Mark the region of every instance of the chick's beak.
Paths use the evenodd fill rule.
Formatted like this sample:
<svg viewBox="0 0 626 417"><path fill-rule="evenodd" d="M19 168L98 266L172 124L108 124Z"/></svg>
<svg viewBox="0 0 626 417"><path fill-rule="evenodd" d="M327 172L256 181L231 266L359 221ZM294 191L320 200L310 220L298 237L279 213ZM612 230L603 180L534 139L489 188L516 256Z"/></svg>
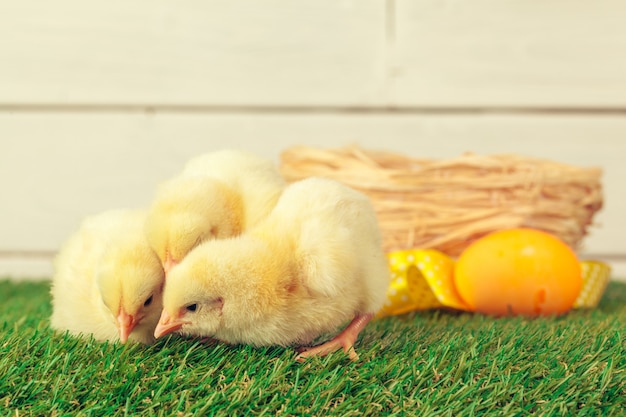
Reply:
<svg viewBox="0 0 626 417"><path fill-rule="evenodd" d="M163 310L158 324L155 330L154 334L155 338L158 338L178 330L185 324L188 323L179 319L173 320L167 311Z"/></svg>
<svg viewBox="0 0 626 417"><path fill-rule="evenodd" d="M136 325L137 324L136 320L134 316L130 315L123 309L121 309L119 314L117 318L119 328L120 340L122 343L126 343L130 334Z"/></svg>

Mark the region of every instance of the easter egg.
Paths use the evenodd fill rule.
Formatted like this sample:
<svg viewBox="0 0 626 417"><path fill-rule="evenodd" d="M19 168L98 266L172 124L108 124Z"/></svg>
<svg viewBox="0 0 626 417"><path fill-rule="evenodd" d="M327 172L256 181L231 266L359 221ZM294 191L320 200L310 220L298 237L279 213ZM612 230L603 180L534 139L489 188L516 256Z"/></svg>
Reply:
<svg viewBox="0 0 626 417"><path fill-rule="evenodd" d="M515 228L491 233L475 241L462 252L455 266L454 281L460 296L475 312L498 315L512 315L519 314L531 316L561 314L568 311L572 306L580 292L582 284L582 272L580 263L572 249L552 234L537 230L525 228Z"/></svg>

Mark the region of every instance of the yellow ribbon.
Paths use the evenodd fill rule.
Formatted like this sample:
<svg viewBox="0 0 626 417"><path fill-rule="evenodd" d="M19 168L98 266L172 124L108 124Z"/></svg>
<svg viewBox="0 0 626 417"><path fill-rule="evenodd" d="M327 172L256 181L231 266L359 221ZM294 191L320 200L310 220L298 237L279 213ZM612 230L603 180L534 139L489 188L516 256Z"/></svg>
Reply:
<svg viewBox="0 0 626 417"><path fill-rule="evenodd" d="M592 308L597 306L601 298L610 279L611 267L605 263L598 261L582 261L581 263L583 278L583 285L578 297L574 303L573 308Z"/></svg>
<svg viewBox="0 0 626 417"><path fill-rule="evenodd" d="M424 310L436 308L450 308L469 312L469 308L459 295L454 284L454 272L455 260L441 252L431 249L412 249L392 252L388 254L391 278L386 301L382 309L378 312L378 317L403 314L411 311ZM597 305L603 294L610 277L610 268L607 264L597 261L582 261L583 285L579 296L574 304L573 308L593 308Z"/></svg>

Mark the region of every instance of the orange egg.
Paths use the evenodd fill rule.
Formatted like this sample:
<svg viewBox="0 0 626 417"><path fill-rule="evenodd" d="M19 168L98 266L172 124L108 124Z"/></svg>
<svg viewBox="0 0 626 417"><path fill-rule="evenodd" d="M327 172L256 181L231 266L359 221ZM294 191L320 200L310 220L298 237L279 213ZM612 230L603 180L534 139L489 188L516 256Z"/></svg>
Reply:
<svg viewBox="0 0 626 417"><path fill-rule="evenodd" d="M483 313L499 315L523 314L532 316L540 315L560 314L570 310L580 291L582 284L582 273L580 264L573 250L555 236L538 230L523 228L518 228L491 233L472 243L460 256L455 267L455 283L459 294L473 310Z"/></svg>

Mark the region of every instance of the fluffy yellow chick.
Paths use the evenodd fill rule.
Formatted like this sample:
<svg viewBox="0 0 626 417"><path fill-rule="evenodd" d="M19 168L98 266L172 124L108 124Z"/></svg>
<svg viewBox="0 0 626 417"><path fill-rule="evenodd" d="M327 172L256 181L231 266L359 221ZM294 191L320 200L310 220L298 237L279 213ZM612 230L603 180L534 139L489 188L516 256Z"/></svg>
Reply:
<svg viewBox="0 0 626 417"><path fill-rule="evenodd" d="M75 335L91 335L98 340L119 340L123 343L129 340L150 344L155 340L153 334L161 312L164 273L159 260L146 241L143 229L147 213L140 211L114 210L86 218L76 233L68 239L55 259L55 269L51 291L53 312L51 318L51 326L58 331L67 331Z"/></svg>
<svg viewBox="0 0 626 417"><path fill-rule="evenodd" d="M288 185L270 215L251 231L229 239L207 241L192 250L182 262L173 268L168 276L163 295L164 309L155 332L156 338L175 331L187 335L210 336L232 344L273 345L306 345L323 333L335 331L343 324L352 321L337 337L319 346L301 349L298 360L317 355L322 356L343 347L353 360L357 358L353 345L359 333L383 304L389 280L388 265L381 246L381 237L374 210L366 196L333 180L310 178Z"/></svg>
<svg viewBox="0 0 626 417"><path fill-rule="evenodd" d="M150 208L146 224L146 235L150 244L160 258L166 273L192 249L200 243L209 239L235 236L255 225L271 211L286 183L272 162L245 151L233 150L223 150L196 157L189 161L180 175L162 184L158 189L154 200Z"/></svg>

